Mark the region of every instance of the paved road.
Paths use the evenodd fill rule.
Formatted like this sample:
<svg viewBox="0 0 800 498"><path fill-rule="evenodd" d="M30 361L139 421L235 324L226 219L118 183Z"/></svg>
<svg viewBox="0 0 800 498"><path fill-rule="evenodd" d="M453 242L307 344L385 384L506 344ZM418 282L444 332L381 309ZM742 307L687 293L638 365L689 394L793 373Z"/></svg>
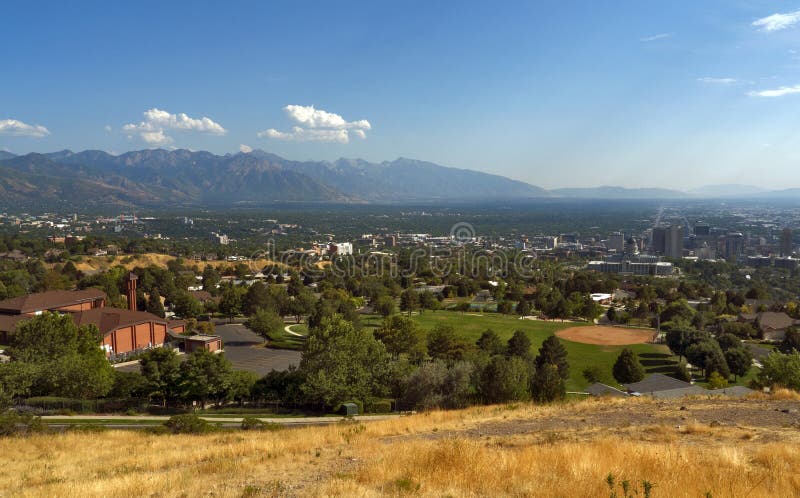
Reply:
<svg viewBox="0 0 800 498"><path fill-rule="evenodd" d="M297 351L285 350L278 350L260 347L263 342L262 338L242 325L234 323L230 324L217 325L215 333L223 339L226 357L232 364L235 369L240 370L250 371L262 376L273 370L285 370L291 365L299 366L301 353ZM118 368L124 371L139 371L139 365L135 364Z"/></svg>

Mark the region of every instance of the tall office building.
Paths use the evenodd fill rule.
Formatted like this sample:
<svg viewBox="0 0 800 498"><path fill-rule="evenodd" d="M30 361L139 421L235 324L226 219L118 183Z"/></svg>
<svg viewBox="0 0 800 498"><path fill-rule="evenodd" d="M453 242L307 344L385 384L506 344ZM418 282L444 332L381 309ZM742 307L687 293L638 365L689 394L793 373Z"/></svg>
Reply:
<svg viewBox="0 0 800 498"><path fill-rule="evenodd" d="M710 226L698 220L694 227L694 235L699 237L710 236Z"/></svg>
<svg viewBox="0 0 800 498"><path fill-rule="evenodd" d="M683 233L680 225L672 225L666 229L665 238L665 245L664 256L672 258L681 258L683 255Z"/></svg>
<svg viewBox="0 0 800 498"><path fill-rule="evenodd" d="M607 243L607 247L610 251L612 249L618 252L622 252L624 250L624 246L625 242L623 234L619 232L615 232L609 235Z"/></svg>
<svg viewBox="0 0 800 498"><path fill-rule="evenodd" d="M725 236L725 248L726 258L730 260L735 260L744 253L744 235L741 233L736 233L732 232Z"/></svg>
<svg viewBox="0 0 800 498"><path fill-rule="evenodd" d="M781 256L786 257L791 255L793 251L792 236L792 230L787 227L783 229L781 234L780 245L780 252Z"/></svg>
<svg viewBox="0 0 800 498"><path fill-rule="evenodd" d="M665 253L666 229L665 227L659 227L654 227L652 231L652 243L651 248L653 253L662 255Z"/></svg>

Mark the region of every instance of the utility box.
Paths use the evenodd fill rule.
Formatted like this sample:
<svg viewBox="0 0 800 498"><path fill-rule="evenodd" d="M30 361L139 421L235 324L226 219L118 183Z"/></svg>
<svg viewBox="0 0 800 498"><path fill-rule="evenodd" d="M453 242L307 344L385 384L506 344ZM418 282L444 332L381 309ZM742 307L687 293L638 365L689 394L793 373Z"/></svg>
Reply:
<svg viewBox="0 0 800 498"><path fill-rule="evenodd" d="M358 404L352 403L342 403L340 410L340 414L344 416L355 416L359 414Z"/></svg>

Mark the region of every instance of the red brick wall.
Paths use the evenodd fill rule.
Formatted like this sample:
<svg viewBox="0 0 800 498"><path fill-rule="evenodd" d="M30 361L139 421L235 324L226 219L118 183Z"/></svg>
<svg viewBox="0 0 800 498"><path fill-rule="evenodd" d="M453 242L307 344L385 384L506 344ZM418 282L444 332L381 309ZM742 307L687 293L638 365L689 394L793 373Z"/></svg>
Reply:
<svg viewBox="0 0 800 498"><path fill-rule="evenodd" d="M166 340L167 334L167 326L163 324L155 323L153 325L153 345L158 346L163 345Z"/></svg>
<svg viewBox="0 0 800 498"><path fill-rule="evenodd" d="M152 343L151 330L151 322L135 325L135 349L139 349L148 347Z"/></svg>
<svg viewBox="0 0 800 498"><path fill-rule="evenodd" d="M115 335L115 345L116 343L115 353L123 353L131 351L134 349L133 342L133 332L132 327L126 327L115 330L111 333Z"/></svg>

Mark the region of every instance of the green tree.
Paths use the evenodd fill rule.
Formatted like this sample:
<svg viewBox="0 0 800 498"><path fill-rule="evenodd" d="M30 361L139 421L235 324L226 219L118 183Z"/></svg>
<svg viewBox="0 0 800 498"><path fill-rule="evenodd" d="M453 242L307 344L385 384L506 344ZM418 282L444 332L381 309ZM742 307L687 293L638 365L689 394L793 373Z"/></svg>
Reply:
<svg viewBox="0 0 800 498"><path fill-rule="evenodd" d="M163 406L176 401L180 392L180 360L175 350L164 348L157 348L145 352L140 359L141 371L148 384L148 392L151 399L160 399Z"/></svg>
<svg viewBox="0 0 800 498"><path fill-rule="evenodd" d="M106 395L112 387L114 371L99 346L102 338L96 326L92 325L77 326L70 315L60 315L53 313L44 313L31 319L20 322L11 336L10 353L15 362L31 365L30 372L35 375L32 380L31 395L54 395L85 398L97 398Z"/></svg>
<svg viewBox="0 0 800 498"><path fill-rule="evenodd" d="M497 303L497 312L502 314L506 314L506 315L511 313L513 309L513 306L511 302L507 300L502 300Z"/></svg>
<svg viewBox="0 0 800 498"><path fill-rule="evenodd" d="M382 295L376 299L374 308L377 313L384 317L387 317L395 313L395 304L394 300L391 296L387 295Z"/></svg>
<svg viewBox="0 0 800 498"><path fill-rule="evenodd" d="M271 309L274 311L280 311L276 309L276 304L272 298L268 288L264 283L257 281L250 286L243 297L242 304L242 309L245 314L250 315L254 315L258 309Z"/></svg>
<svg viewBox="0 0 800 498"><path fill-rule="evenodd" d="M12 361L13 362L0 363L0 413L12 405L14 398L30 396L31 388L35 379L38 375L37 369L37 365L22 362Z"/></svg>
<svg viewBox="0 0 800 498"><path fill-rule="evenodd" d="M728 382L727 378L722 376L721 374L714 370L708 377L708 384L711 389L719 389L724 388L728 386Z"/></svg>
<svg viewBox="0 0 800 498"><path fill-rule="evenodd" d="M531 356L530 347L531 349L531 343L530 339L526 333L520 330L517 330L508 341L506 350L506 354L511 357L513 356L525 359L529 359Z"/></svg>
<svg viewBox="0 0 800 498"><path fill-rule="evenodd" d="M227 390L225 394L226 400L238 402L241 406L245 400L252 398L254 387L259 378L256 374L248 371L237 370L233 370L229 375L227 386Z"/></svg>
<svg viewBox="0 0 800 498"><path fill-rule="evenodd" d="M535 365L538 371L546 364L555 365L561 378L565 381L569 376L569 365L567 361L567 352L563 345L556 336L552 335L544 340L535 361Z"/></svg>
<svg viewBox="0 0 800 498"><path fill-rule="evenodd" d="M679 328L673 328L667 332L665 338L667 345L674 354L679 356L679 361L684 356L687 348L696 343L708 338L708 334L691 329Z"/></svg>
<svg viewBox="0 0 800 498"><path fill-rule="evenodd" d="M402 354L408 354L412 362L417 363L421 362L424 358L427 352L427 347L424 334L419 328L413 320L407 317L398 315L393 315L386 318L381 326L374 332L374 336L385 345L387 351L396 357Z"/></svg>
<svg viewBox="0 0 800 498"><path fill-rule="evenodd" d="M508 358L499 355L492 358L481 373L480 384L480 393L484 401L488 403L500 403L514 401L522 401L530 398L530 377L528 363L518 356L512 356Z"/></svg>
<svg viewBox="0 0 800 498"><path fill-rule="evenodd" d="M400 297L400 307L401 311L405 311L410 315L411 313L419 308L419 294L415 290L411 289L407 289L403 291Z"/></svg>
<svg viewBox="0 0 800 498"><path fill-rule="evenodd" d="M787 354L777 353L773 353L768 356L762 362L762 368L758 375L759 380L763 385L770 386L780 386L796 390L800 390L800 352L795 351Z"/></svg>
<svg viewBox="0 0 800 498"><path fill-rule="evenodd" d="M187 292L182 291L177 294L177 296L173 304L174 312L179 316L183 318L195 318L203 312L203 307L200 301Z"/></svg>
<svg viewBox="0 0 800 498"><path fill-rule="evenodd" d="M161 318L165 318L165 312L163 304L161 300L161 296L158 289L154 287L151 291L148 297L146 304L146 311L155 315Z"/></svg>
<svg viewBox="0 0 800 498"><path fill-rule="evenodd" d="M454 329L451 325L443 323L439 323L428 333L428 352L431 358L452 361L458 361L466 359L469 355L472 349L472 345L456 336Z"/></svg>
<svg viewBox="0 0 800 498"><path fill-rule="evenodd" d="M219 401L224 399L230 386L232 369L230 362L223 355L210 352L203 349L199 349L188 355L186 360L180 365L181 391L182 397L189 401L199 401L203 408L208 400Z"/></svg>
<svg viewBox="0 0 800 498"><path fill-rule="evenodd" d="M203 290L210 292L212 295L216 295L217 290L217 286L222 278L219 273L211 264L206 265L203 271L202 278Z"/></svg>
<svg viewBox="0 0 800 498"><path fill-rule="evenodd" d="M245 322L245 326L264 338L265 344L270 340L275 340L279 338L285 327L283 319L273 311L264 308L260 308Z"/></svg>
<svg viewBox="0 0 800 498"><path fill-rule="evenodd" d="M563 399L566 394L565 380L560 373L557 365L549 363L544 363L536 368L531 384L531 393L532 397L535 401L544 403L551 402Z"/></svg>
<svg viewBox="0 0 800 498"><path fill-rule="evenodd" d="M384 345L369 332L355 327L338 314L323 320L319 327L311 329L305 343L299 370L306 376L302 389L309 402L330 407L350 399L364 400L370 397L382 397L386 391L384 380L389 368L389 358Z"/></svg>
<svg viewBox="0 0 800 498"><path fill-rule="evenodd" d="M243 294L241 288L234 286L226 286L222 293L221 299L219 305L220 311L231 320L242 312Z"/></svg>
<svg viewBox="0 0 800 498"><path fill-rule="evenodd" d="M716 371L726 378L730 376L730 371L725 360L724 354L716 341L712 339L708 338L691 345L686 350L685 354L687 359L692 365L703 369L706 379L712 372Z"/></svg>
<svg viewBox="0 0 800 498"><path fill-rule="evenodd" d="M528 301L523 299L518 302L515 310L518 315L523 316L529 316L531 313L531 306Z"/></svg>
<svg viewBox="0 0 800 498"><path fill-rule="evenodd" d="M297 323L300 323L302 316L309 314L314 310L316 299L310 291L309 292L304 286L300 291L289 299L287 305L287 312L295 317Z"/></svg>
<svg viewBox="0 0 800 498"><path fill-rule="evenodd" d="M645 373L644 369L640 362L636 353L625 347L618 357L612 369L612 373L615 379L621 384L627 384L641 381L644 377Z"/></svg>
<svg viewBox="0 0 800 498"><path fill-rule="evenodd" d="M781 350L784 352L789 353L796 350L800 351L800 331L793 327L787 330L784 339L781 344Z"/></svg>
<svg viewBox="0 0 800 498"><path fill-rule="evenodd" d="M490 329L486 329L476 343L478 349L487 353L491 356L502 354L504 353L506 349L497 333Z"/></svg>
<svg viewBox="0 0 800 498"><path fill-rule="evenodd" d="M734 375L734 381L738 381L738 376L746 376L751 367L753 358L751 353L745 347L739 346L740 347L730 348L724 353L725 359L730 370Z"/></svg>

